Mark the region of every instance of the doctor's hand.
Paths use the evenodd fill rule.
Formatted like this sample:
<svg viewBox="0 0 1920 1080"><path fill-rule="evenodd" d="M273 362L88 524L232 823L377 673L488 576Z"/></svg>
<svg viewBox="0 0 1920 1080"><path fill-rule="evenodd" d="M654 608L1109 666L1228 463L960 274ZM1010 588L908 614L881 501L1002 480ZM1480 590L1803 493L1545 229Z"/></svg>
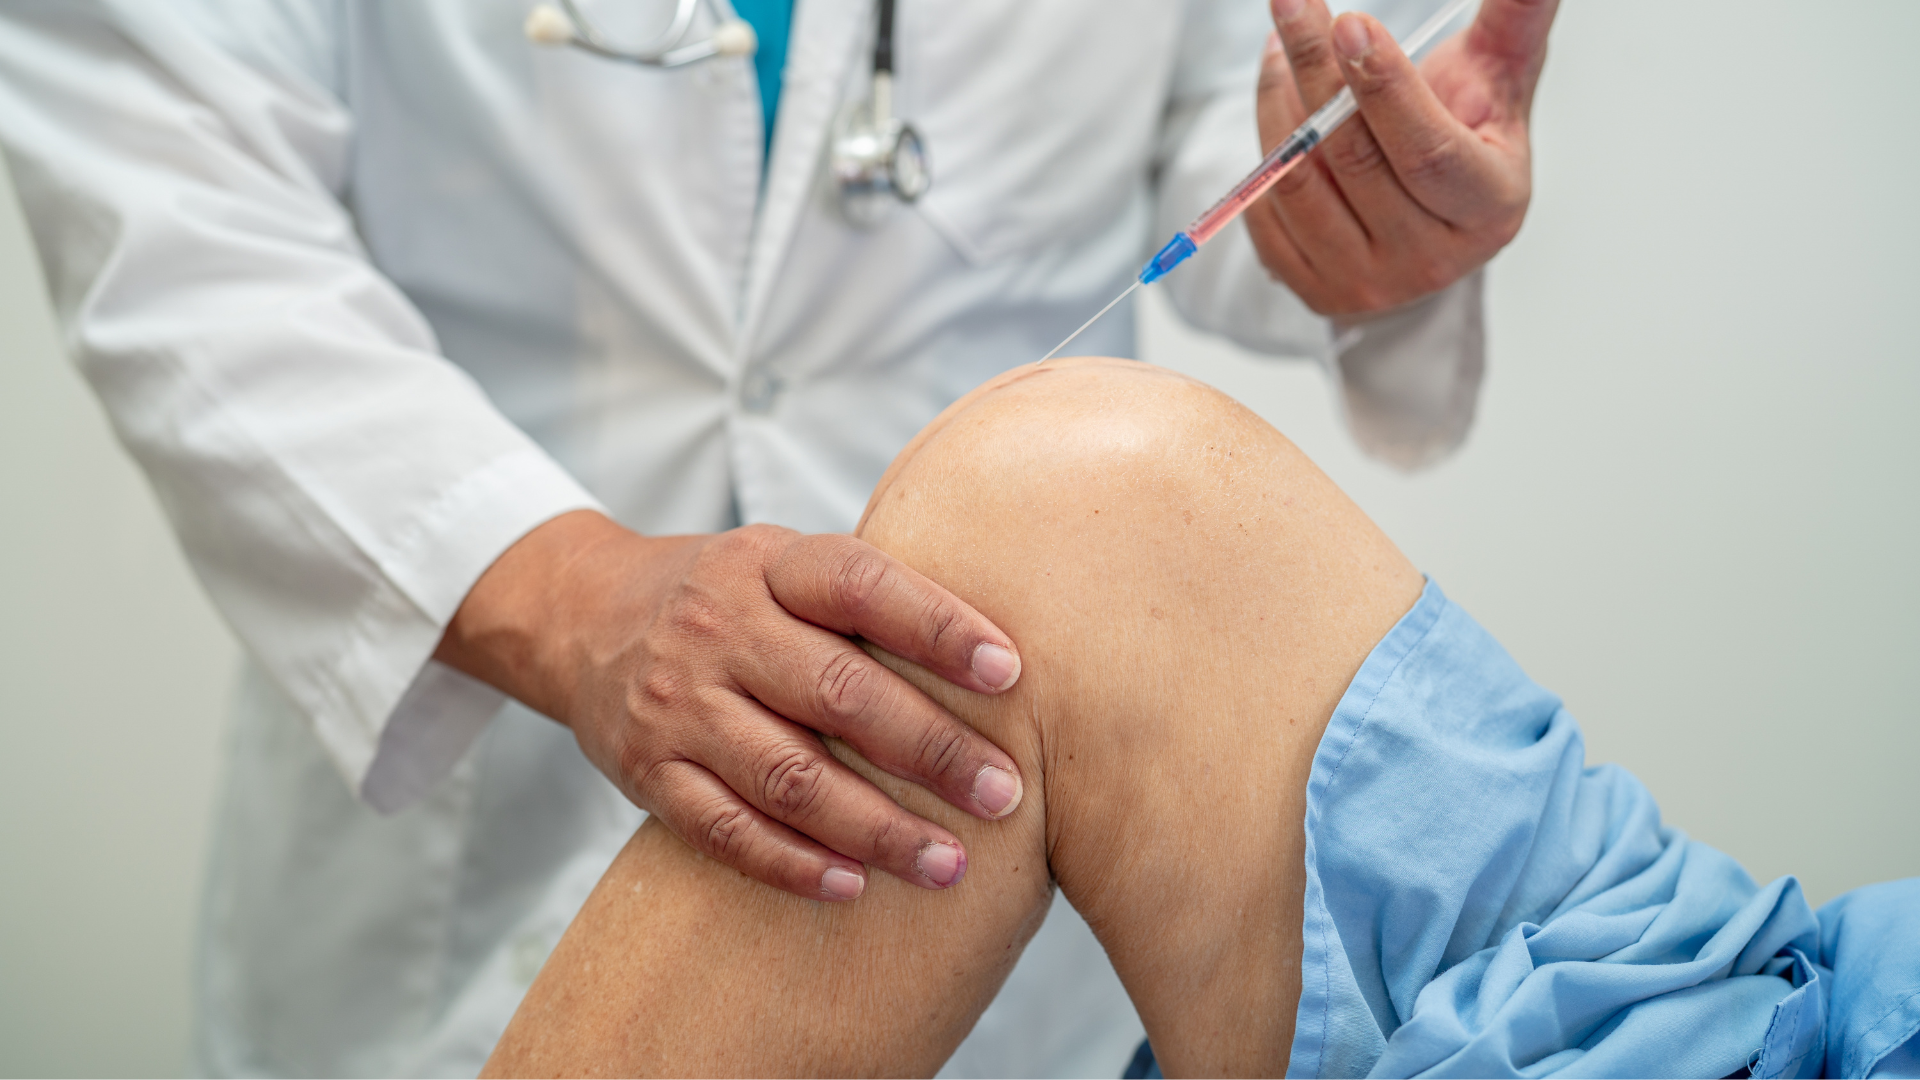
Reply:
<svg viewBox="0 0 1920 1080"><path fill-rule="evenodd" d="M1270 150L1345 86L1352 86L1361 111L1244 214L1251 236L1265 267L1316 311L1329 316L1363 316L1408 303L1455 283L1485 263L1517 234L1529 203L1531 186L1529 116L1558 0L1484 0L1471 27L1439 44L1416 70L1382 26L1370 16L1350 12L1333 21L1323 0L1270 0L1277 33L1268 45L1257 96L1262 150Z"/></svg>
<svg viewBox="0 0 1920 1080"><path fill-rule="evenodd" d="M966 689L991 695L1008 689L1019 676L1019 661L1008 636L946 590L859 539L754 526L715 535L645 538L592 511L563 515L532 531L497 560L462 602L435 656L571 727L585 753L634 803L651 812L694 849L770 885L812 900L853 900L865 886L864 862L928 889L952 886L966 870L964 848L950 832L910 813L830 754L819 735L841 737L880 769L927 787L955 806L984 819L1004 818L1022 799L1019 772L1010 757L848 639L855 634Z"/></svg>

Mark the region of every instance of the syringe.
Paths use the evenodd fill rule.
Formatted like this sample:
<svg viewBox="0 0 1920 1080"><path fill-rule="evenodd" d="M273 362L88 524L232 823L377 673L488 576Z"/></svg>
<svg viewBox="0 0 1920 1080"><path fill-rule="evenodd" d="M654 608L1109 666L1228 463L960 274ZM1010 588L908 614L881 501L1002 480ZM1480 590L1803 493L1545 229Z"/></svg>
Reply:
<svg viewBox="0 0 1920 1080"><path fill-rule="evenodd" d="M1039 361L1044 364L1140 287L1156 281L1181 264L1268 190L1358 110L1351 87L1344 88L1268 154L1256 169L1184 230L1176 234L1140 271L1135 282ZM1450 0L1401 44L1402 51L1414 59L1474 0Z"/></svg>

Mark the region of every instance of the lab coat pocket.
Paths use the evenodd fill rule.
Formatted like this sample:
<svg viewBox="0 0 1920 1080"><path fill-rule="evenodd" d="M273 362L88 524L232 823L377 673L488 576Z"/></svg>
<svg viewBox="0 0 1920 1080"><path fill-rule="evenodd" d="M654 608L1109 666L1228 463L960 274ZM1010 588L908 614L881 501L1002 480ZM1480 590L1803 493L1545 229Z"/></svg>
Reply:
<svg viewBox="0 0 1920 1080"><path fill-rule="evenodd" d="M896 47L900 110L925 136L933 171L933 187L917 204L921 212L969 261L982 265L1085 239L1124 213L1145 187L1177 54L1184 4L1153 0L901 0Z"/></svg>

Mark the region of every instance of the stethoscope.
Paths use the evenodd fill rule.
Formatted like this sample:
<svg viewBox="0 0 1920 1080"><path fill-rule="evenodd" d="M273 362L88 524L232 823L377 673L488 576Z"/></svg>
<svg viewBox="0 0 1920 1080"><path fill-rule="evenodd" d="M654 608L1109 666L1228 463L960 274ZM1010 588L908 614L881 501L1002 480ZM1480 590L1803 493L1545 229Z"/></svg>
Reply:
<svg viewBox="0 0 1920 1080"><path fill-rule="evenodd" d="M840 208L851 222L867 227L878 223L895 202L913 203L931 188L931 171L924 141L914 126L893 114L893 51L895 0L878 0L878 25L874 45L869 96L844 106L832 127L828 167L838 184ZM752 55L759 43L751 25L738 17L726 0L704 0L711 13L712 28L705 40L689 41L702 0L677 0L673 19L661 36L641 47L624 47L608 39L579 8L575 0L559 0L534 6L524 25L525 35L536 44L574 47L609 60L669 69L712 58Z"/></svg>
<svg viewBox="0 0 1920 1080"><path fill-rule="evenodd" d="M713 13L713 29L706 40L683 45L695 22L700 0L677 0L675 15L665 31L652 42L638 48L624 48L610 41L579 8L574 0L557 0L557 4L541 2L530 11L522 30L536 44L555 46L569 45L610 60L670 69L710 58L752 55L758 46L757 37L751 25L734 13L726 0L706 0Z"/></svg>

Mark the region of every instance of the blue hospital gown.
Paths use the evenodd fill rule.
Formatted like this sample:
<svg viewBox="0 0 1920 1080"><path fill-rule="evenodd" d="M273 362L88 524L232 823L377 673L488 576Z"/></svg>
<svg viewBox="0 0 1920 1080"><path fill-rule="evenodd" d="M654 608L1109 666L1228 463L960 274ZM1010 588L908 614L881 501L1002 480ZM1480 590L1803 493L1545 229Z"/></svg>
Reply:
<svg viewBox="0 0 1920 1080"><path fill-rule="evenodd" d="M1857 890L1813 913L1791 876L1759 887L1734 859L1664 823L1647 789L1617 766L1586 767L1581 730L1557 698L1531 681L1489 635L1430 583L1418 603L1374 649L1337 707L1314 758L1308 789L1303 978L1289 1076L1557 1076L1915 1076L1920 1053L1920 878ZM1130 1075L1158 1075L1145 1045Z"/></svg>
<svg viewBox="0 0 1920 1080"><path fill-rule="evenodd" d="M1430 583L1417 604L1373 651L1338 706L1315 757L1308 792L1303 987L1289 1072L1297 1075L1462 1076L1727 1076L1749 1068L1754 1076L1866 1075L1920 1031L1920 879L1848 894L1816 917L1791 876L1759 887L1732 858L1662 823L1652 797L1632 775L1614 766L1586 767L1582 733L1558 699L1527 678L1501 646Z"/></svg>

